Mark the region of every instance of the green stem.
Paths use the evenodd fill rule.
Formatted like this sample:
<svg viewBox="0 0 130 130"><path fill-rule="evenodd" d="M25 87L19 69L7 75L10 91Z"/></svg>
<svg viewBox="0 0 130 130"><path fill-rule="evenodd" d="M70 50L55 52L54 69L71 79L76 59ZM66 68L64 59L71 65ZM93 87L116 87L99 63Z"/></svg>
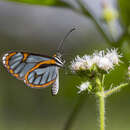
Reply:
<svg viewBox="0 0 130 130"><path fill-rule="evenodd" d="M112 89L105 91L104 94L105 97L109 96L114 93L117 92L122 88L128 85L128 83L124 83L120 85L116 87L115 87Z"/></svg>
<svg viewBox="0 0 130 130"><path fill-rule="evenodd" d="M116 44L113 44L114 40L114 39L111 38L109 34L105 31L100 21L99 22L99 18L98 20L97 17L90 9L87 5L87 3L85 3L85 6L81 0L77 0L77 2L80 7L82 11L82 14L87 17L91 18L92 20L95 24L98 30L101 32L102 36L104 36L105 39L109 44L114 45Z"/></svg>
<svg viewBox="0 0 130 130"><path fill-rule="evenodd" d="M97 17L96 15L95 17L95 15L87 5L87 4L86 2L84 6L84 3L80 0L76 0L76 1L79 6L81 10L81 12L78 10L73 8L74 12L75 10L76 12L81 14L85 16L86 17L92 18L91 19L94 23L99 31L110 46L115 47L121 47L123 43L126 36L128 37L128 29L126 29L123 25L124 31L124 32L122 36L118 39L117 40L116 42L108 33L107 33L103 27L101 22L100 21Z"/></svg>
<svg viewBox="0 0 130 130"><path fill-rule="evenodd" d="M104 93L104 89L102 88L101 92L98 93L99 101L99 111L100 125L100 130L105 130L105 100Z"/></svg>
<svg viewBox="0 0 130 130"><path fill-rule="evenodd" d="M63 130L70 130L75 120L75 119L83 106L85 102L86 96L87 95L81 95L77 103L69 117L67 121Z"/></svg>

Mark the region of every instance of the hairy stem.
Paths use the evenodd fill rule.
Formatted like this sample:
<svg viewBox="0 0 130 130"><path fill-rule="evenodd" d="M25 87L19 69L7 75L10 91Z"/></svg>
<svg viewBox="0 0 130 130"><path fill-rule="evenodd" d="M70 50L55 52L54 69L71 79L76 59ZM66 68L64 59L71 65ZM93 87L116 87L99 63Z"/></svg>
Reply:
<svg viewBox="0 0 130 130"><path fill-rule="evenodd" d="M105 130L105 100L104 93L104 89L102 88L101 92L98 93L99 103L99 111L100 125L100 130Z"/></svg>
<svg viewBox="0 0 130 130"><path fill-rule="evenodd" d="M105 97L109 96L114 93L120 91L120 89L121 89L126 86L128 85L128 83L124 83L120 85L116 87L115 87L112 89L105 91L104 94Z"/></svg>
<svg viewBox="0 0 130 130"><path fill-rule="evenodd" d="M104 96L100 96L99 100L100 102L100 130L105 130L105 105Z"/></svg>

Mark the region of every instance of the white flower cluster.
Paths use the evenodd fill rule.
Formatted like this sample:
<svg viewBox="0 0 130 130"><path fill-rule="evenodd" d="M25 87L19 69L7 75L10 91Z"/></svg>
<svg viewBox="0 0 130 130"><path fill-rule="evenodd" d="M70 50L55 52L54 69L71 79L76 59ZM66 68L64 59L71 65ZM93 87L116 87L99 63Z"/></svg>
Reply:
<svg viewBox="0 0 130 130"><path fill-rule="evenodd" d="M90 85L90 83L89 82L85 82L83 83L79 86L76 87L79 89L78 94L82 93L81 92L86 90L86 88L87 90Z"/></svg>
<svg viewBox="0 0 130 130"><path fill-rule="evenodd" d="M118 55L117 49L111 49L110 51L108 48L106 53L103 51L96 52L91 55L92 56L88 55L84 55L81 59L81 57L77 56L74 61L71 62L71 70L74 72L81 70L88 70L93 69L91 68L95 65L100 69L108 72L109 70L113 69L115 65L118 65L120 61L120 57L122 57L119 53Z"/></svg>

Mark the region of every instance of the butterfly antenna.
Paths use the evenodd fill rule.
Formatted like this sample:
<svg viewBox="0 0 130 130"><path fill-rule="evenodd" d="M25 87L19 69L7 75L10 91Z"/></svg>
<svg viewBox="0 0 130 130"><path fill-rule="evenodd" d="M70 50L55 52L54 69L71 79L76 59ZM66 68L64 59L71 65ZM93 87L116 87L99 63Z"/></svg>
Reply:
<svg viewBox="0 0 130 130"><path fill-rule="evenodd" d="M57 53L60 53L62 50L64 41L66 40L71 33L72 32L75 30L76 30L76 28L72 28L65 36L63 40L61 41L57 50Z"/></svg>

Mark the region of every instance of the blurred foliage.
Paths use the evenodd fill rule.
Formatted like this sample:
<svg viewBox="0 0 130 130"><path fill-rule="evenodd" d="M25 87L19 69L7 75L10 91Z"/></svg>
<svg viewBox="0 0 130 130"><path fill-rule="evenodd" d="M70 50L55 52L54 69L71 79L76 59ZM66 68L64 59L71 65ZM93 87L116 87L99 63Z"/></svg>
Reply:
<svg viewBox="0 0 130 130"><path fill-rule="evenodd" d="M121 14L120 14L122 19L121 19L127 27L130 25L130 2L129 4L130 1L128 0L123 1L125 0L118 0L119 2L118 1L119 7L119 11L120 9Z"/></svg>
<svg viewBox="0 0 130 130"><path fill-rule="evenodd" d="M41 5L54 6L67 7L69 8L71 6L69 4L60 0L9 0L7 1L12 1L22 3L24 3L36 5Z"/></svg>

